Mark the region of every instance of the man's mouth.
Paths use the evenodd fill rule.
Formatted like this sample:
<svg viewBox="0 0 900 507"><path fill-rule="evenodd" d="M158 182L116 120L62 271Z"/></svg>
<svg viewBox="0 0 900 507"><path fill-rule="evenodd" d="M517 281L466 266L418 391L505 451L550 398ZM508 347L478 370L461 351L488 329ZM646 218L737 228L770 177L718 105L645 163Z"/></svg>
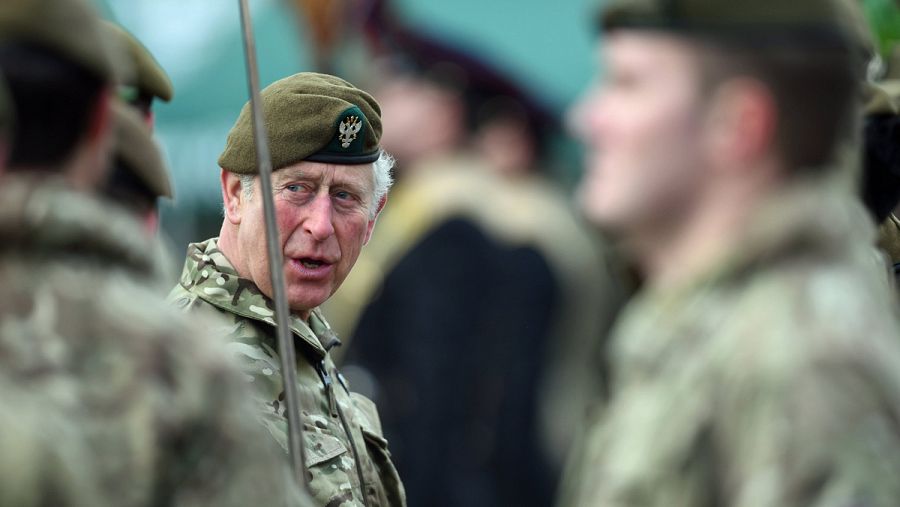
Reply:
<svg viewBox="0 0 900 507"><path fill-rule="evenodd" d="M303 266L310 269L314 269L319 267L325 264L324 262L319 260L308 258L302 258L298 260Z"/></svg>

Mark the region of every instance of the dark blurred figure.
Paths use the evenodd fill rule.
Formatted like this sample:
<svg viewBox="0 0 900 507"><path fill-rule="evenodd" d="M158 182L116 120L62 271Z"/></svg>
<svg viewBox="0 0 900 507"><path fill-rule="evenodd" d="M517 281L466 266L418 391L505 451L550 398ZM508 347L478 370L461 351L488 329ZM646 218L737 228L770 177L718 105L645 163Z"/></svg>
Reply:
<svg viewBox="0 0 900 507"><path fill-rule="evenodd" d="M12 139L11 133L14 120L14 113L5 83L2 78L2 72L0 72L0 176L5 170Z"/></svg>
<svg viewBox="0 0 900 507"><path fill-rule="evenodd" d="M581 195L585 211L596 224L615 233L646 276L641 292L629 302L611 335L612 397L573 462L559 505L588 507L851 506L892 507L900 504L900 332L882 270L873 260L874 229L849 181L857 175L858 164L844 159L846 148L859 153L859 90L865 71L852 25L855 2L840 0L616 0L606 3L598 21L604 33L601 50L607 76L580 105L581 134L591 153Z"/></svg>
<svg viewBox="0 0 900 507"><path fill-rule="evenodd" d="M558 127L558 121L509 78L472 55L384 19L378 19L374 45L382 63L375 90L385 114L384 146L397 158L396 185L378 224L378 232L364 251L355 270L325 309L341 336L349 336L345 372L357 388L368 383L382 410L383 423L412 505L447 506L546 505L551 501L561 461L583 414L603 389L598 369L602 338L618 298L599 250L569 208L564 197L541 172L546 169L549 139Z"/></svg>
<svg viewBox="0 0 900 507"><path fill-rule="evenodd" d="M864 118L862 192L864 202L875 220L879 224L878 247L887 255L890 269L895 287L900 287L897 282L900 275L900 221L895 213L900 199L900 77L896 78L887 77L869 85ZM887 72L900 72L900 51L888 65Z"/></svg>

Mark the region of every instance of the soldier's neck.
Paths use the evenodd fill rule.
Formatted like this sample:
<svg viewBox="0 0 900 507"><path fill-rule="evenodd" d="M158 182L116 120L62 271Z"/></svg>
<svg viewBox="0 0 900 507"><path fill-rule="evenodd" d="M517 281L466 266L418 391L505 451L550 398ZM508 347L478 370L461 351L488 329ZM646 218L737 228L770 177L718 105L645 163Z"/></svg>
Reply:
<svg viewBox="0 0 900 507"><path fill-rule="evenodd" d="M668 228L652 236L645 237L637 247L638 259L647 277L648 288L665 291L685 286L715 270L734 253L741 248L747 228L754 219L754 212L768 196L770 188L768 184L754 182L741 185L733 185L714 189L678 223L668 224Z"/></svg>

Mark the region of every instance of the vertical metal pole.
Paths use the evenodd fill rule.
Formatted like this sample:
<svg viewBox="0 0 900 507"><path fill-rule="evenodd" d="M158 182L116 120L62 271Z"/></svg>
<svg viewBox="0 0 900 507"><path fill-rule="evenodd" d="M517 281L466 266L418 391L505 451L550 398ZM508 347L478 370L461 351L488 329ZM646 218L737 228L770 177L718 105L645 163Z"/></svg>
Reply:
<svg viewBox="0 0 900 507"><path fill-rule="evenodd" d="M260 93L259 76L252 22L249 9L248 0L239 0L245 57L257 160L263 201L269 264L275 311L276 330L284 387L288 428L288 447L291 466L295 476L309 492L308 478L305 472L305 453L302 438L301 408L299 404L296 381L296 355L292 333L289 324L289 309L287 300L283 268L284 264L275 214L271 176L272 165Z"/></svg>

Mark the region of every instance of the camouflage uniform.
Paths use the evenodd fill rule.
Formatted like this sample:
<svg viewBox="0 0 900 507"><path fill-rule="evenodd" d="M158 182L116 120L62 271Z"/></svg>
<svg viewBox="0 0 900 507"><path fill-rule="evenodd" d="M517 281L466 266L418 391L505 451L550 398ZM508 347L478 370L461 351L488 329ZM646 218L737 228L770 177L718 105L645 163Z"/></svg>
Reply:
<svg viewBox="0 0 900 507"><path fill-rule="evenodd" d="M405 506L404 491L389 454L374 404L362 396L350 392L345 379L337 372L328 351L340 342L318 310L313 310L308 323L293 314L290 320L298 351L297 372L299 401L303 410L306 467L310 477L313 497L323 506ZM214 310L230 323L222 333L228 337L230 351L237 357L254 389L254 398L262 421L273 437L286 449L287 443L283 383L275 333L273 304L251 281L239 277L235 269L218 248L216 238L190 245L180 284L169 294L169 302L185 310Z"/></svg>
<svg viewBox="0 0 900 507"><path fill-rule="evenodd" d="M54 183L36 184L6 176L0 197L0 367L0 506L21 507L44 505L65 506L234 505L307 505L289 476L285 460L255 423L240 374L200 326L170 309L147 285L154 283L155 269L149 245L138 224L87 196L76 194Z"/></svg>
<svg viewBox="0 0 900 507"><path fill-rule="evenodd" d="M887 507L900 505L900 352L890 299L869 254L873 236L857 205L846 197L807 186L782 193L761 210L727 261L679 289L645 293L630 304L612 336L614 371L613 399L586 441L586 459L573 471L577 486L561 505L654 507L747 506Z"/></svg>

